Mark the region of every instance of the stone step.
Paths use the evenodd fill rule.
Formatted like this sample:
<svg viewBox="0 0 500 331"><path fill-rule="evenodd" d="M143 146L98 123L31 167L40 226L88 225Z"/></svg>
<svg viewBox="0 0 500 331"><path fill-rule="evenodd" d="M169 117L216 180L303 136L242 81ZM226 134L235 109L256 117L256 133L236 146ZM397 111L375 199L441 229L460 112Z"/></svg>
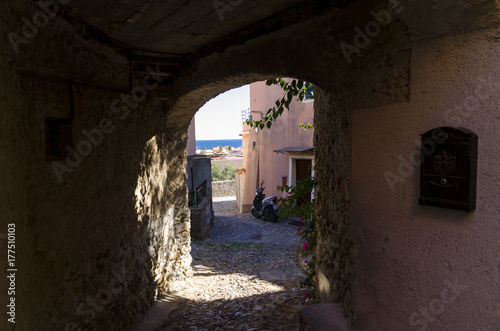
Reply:
<svg viewBox="0 0 500 331"><path fill-rule="evenodd" d="M350 330L348 321L344 314L340 305L331 303L321 303L323 304L318 304L307 306L300 311L300 331L346 331Z"/></svg>

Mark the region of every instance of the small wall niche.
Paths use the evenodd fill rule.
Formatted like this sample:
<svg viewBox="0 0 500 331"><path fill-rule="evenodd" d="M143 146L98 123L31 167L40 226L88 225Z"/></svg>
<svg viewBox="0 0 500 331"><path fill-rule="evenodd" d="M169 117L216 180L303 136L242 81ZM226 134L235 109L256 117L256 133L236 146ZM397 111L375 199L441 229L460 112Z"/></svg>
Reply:
<svg viewBox="0 0 500 331"><path fill-rule="evenodd" d="M45 152L46 160L48 161L61 160L65 159L68 153L68 148L73 148L73 140L72 125L71 120L65 119L49 118L45 118L45 143L46 147Z"/></svg>

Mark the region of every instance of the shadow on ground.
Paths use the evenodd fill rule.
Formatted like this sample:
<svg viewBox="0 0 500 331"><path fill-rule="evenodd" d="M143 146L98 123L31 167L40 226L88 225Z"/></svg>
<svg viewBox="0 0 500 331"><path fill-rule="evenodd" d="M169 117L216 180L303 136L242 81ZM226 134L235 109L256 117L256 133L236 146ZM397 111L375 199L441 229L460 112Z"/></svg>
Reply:
<svg viewBox="0 0 500 331"><path fill-rule="evenodd" d="M270 223L255 218L250 214L228 214L235 205L235 200L231 201L214 202L215 217L215 225L206 240L192 242L193 271L194 275L190 286L159 299L142 320L132 331L147 330L295 330L299 328L298 312L304 306L314 302L304 295L304 289L299 288L299 283L305 276L298 265L297 250L299 239L296 234L297 227L289 225L284 221Z"/></svg>

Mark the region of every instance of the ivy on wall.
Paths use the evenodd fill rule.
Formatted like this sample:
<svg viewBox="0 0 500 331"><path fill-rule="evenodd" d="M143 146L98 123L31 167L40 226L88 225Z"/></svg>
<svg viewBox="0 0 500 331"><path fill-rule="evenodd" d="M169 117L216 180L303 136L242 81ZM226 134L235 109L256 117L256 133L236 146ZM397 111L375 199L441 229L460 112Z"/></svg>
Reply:
<svg viewBox="0 0 500 331"><path fill-rule="evenodd" d="M265 127L270 128L275 120L280 117L285 109L289 110L289 106L295 96L301 101L307 99L311 99L314 97L313 84L302 80L293 79L290 83L281 78L266 80L266 86L279 85L283 91L283 97L275 102L274 106L268 109L264 117L260 120L255 120L251 119L245 122L253 128L258 128L262 129ZM306 123L304 127L312 128L312 124Z"/></svg>

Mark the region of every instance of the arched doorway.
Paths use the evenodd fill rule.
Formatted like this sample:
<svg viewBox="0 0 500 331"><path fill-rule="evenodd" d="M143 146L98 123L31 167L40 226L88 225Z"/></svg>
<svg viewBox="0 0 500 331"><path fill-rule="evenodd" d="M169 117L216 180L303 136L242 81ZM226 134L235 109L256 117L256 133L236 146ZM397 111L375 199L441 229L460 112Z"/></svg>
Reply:
<svg viewBox="0 0 500 331"><path fill-rule="evenodd" d="M126 327L152 302L155 290L178 286L175 280L189 277L169 263L187 255L189 244L179 238L188 233L185 180L185 132L195 111L208 99L229 88L253 81L280 76L297 77L316 83L324 92L316 93L315 174L319 184L315 193L320 221L319 267L323 274L325 299L343 303L345 309L354 311L360 330L377 324L389 330L409 326L448 325L453 329L470 328L496 329L498 322L498 221L498 152L496 119L498 80L497 1L476 1L451 7L445 2L408 2L393 9L391 25L376 23L389 4L363 1L308 8L306 15L293 9L285 18L278 15L236 35L215 34L216 42L203 49L187 49L167 83L151 91L143 87L143 67L134 67L141 53L107 42L107 30L128 29L144 12L122 18L123 23L103 23L103 29L85 29L85 23L64 21L79 10L53 15L34 5L3 3L2 44L7 55L2 58L2 127L5 156L2 161L5 204L0 205L6 222L17 222L19 244L24 245L18 261L24 268L17 279L20 291L18 321L25 321L27 329L36 329L42 322L50 329L60 329L72 321L101 328ZM419 135L436 126L460 124L479 134L478 210L466 214L416 205L418 177L412 157ZM70 167L60 184L45 156L45 118L55 115L73 117L74 144L87 155L78 166ZM105 118L111 120L116 129L96 146L87 135ZM450 306L437 297L449 284L461 291ZM175 44L187 48L183 40L207 40L205 32L190 39L179 37ZM108 285L121 290L120 297L106 297ZM214 27L225 29L231 24L222 26L215 13ZM393 175L397 182L388 184L383 174ZM36 19L40 29L33 28L26 16ZM144 88L148 95L142 100L138 86ZM168 66L164 57L152 63ZM18 54L8 39L17 41ZM99 16L101 11L83 7ZM31 31L25 39L18 34ZM345 50L352 51L347 62Z"/></svg>

